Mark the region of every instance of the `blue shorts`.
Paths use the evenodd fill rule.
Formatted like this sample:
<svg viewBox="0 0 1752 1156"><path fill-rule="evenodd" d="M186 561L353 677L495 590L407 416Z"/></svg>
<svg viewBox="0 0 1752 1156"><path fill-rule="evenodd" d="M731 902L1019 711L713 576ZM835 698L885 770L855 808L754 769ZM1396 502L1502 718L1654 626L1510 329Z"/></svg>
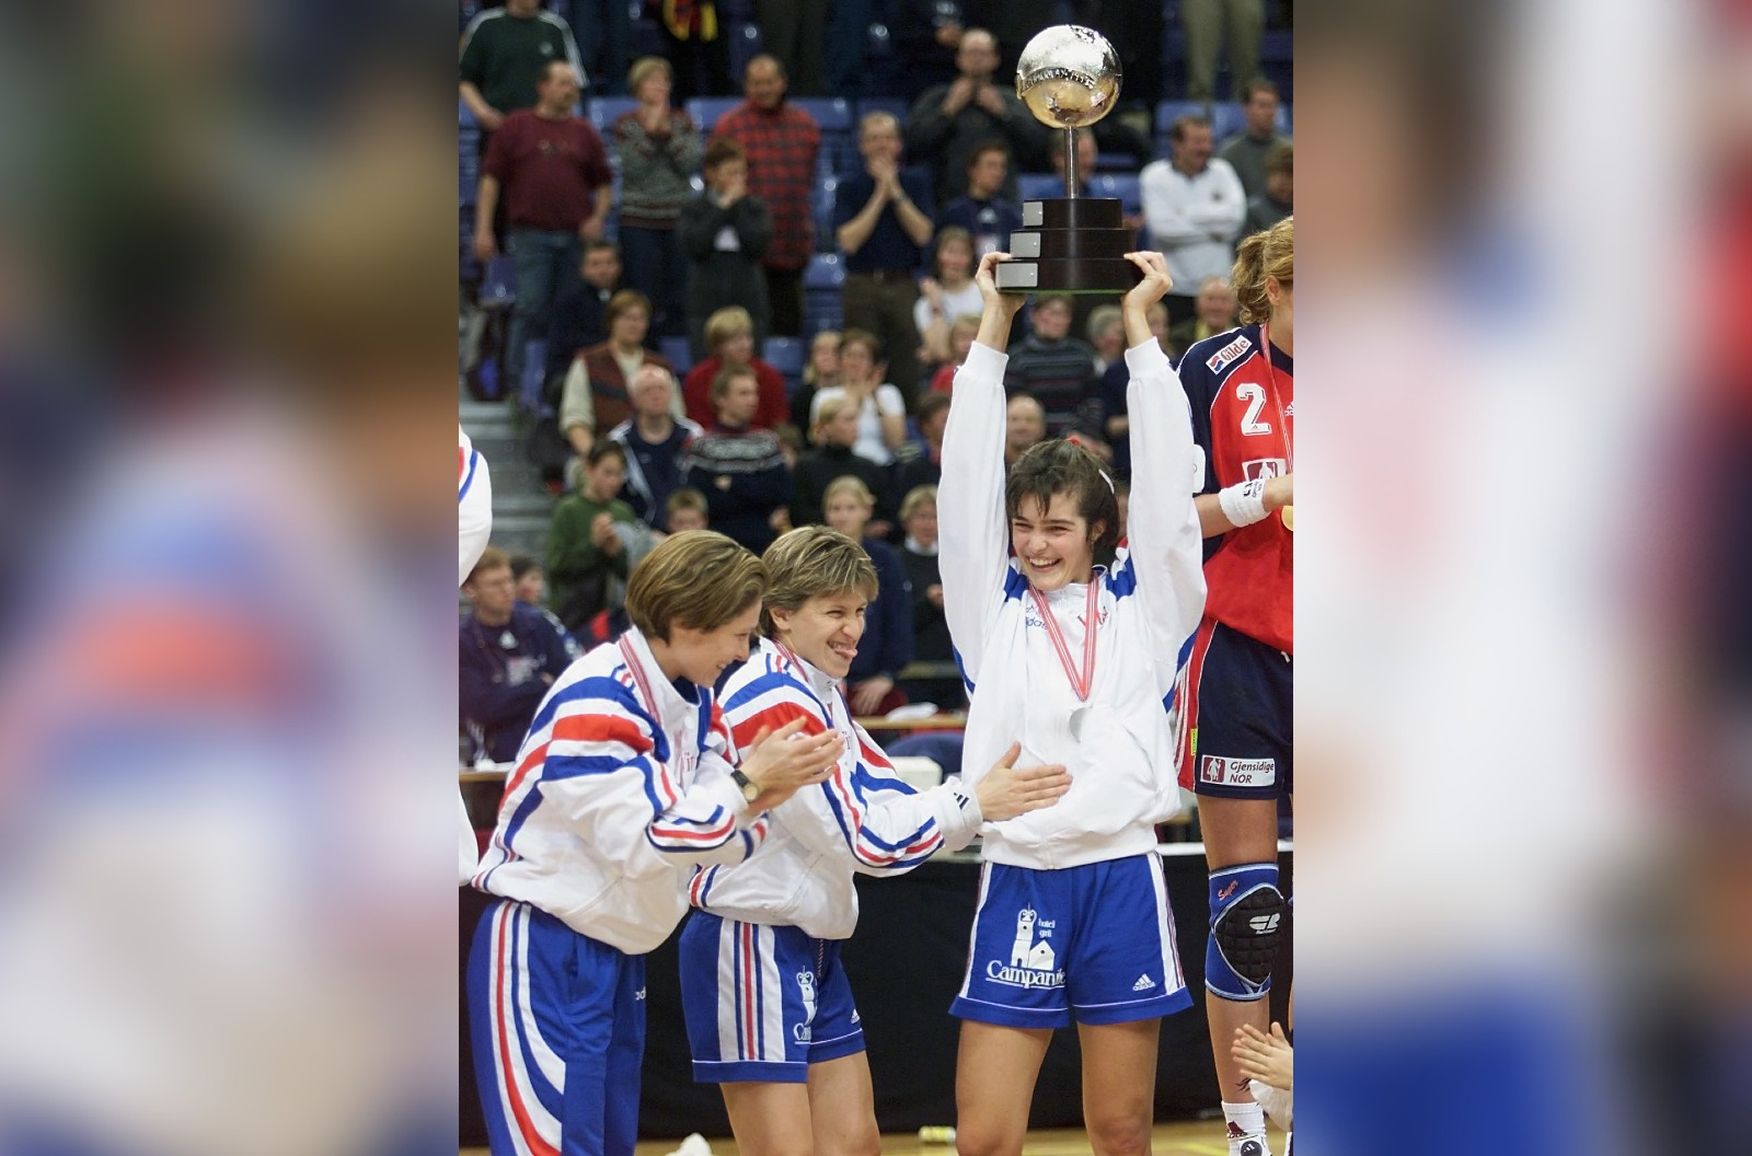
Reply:
<svg viewBox="0 0 1752 1156"><path fill-rule="evenodd" d="M526 1156L547 1151L573 1156L597 1153L631 1156L636 1141L646 1005L643 957L629 955L576 932L551 915L528 904L500 898L487 907L476 929L470 954L467 987L476 1074L492 1156Z"/></svg>
<svg viewBox="0 0 1752 1156"><path fill-rule="evenodd" d="M988 863L983 866L966 978L949 1011L958 1018L1021 1028L1057 1028L1075 1023L1098 1025L1157 1018L1183 1010L1191 1005L1180 965L1159 856L1153 853L1051 871Z"/></svg>
<svg viewBox="0 0 1752 1156"><path fill-rule="evenodd" d="M1196 634L1187 668L1179 756L1180 785L1202 796L1274 799L1291 795L1293 788L1293 659L1283 652L1206 617Z"/></svg>
<svg viewBox="0 0 1752 1156"><path fill-rule="evenodd" d="M696 1082L806 1082L809 1066L864 1051L865 1042L848 981L840 961L840 942L813 938L799 928L737 922L695 910L684 925L679 944L679 962L684 1014Z"/></svg>

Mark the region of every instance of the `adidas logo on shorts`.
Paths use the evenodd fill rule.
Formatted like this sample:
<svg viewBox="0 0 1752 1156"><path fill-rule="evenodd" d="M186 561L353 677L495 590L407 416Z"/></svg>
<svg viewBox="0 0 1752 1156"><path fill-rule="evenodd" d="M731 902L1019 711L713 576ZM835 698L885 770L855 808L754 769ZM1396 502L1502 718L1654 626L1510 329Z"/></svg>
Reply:
<svg viewBox="0 0 1752 1156"><path fill-rule="evenodd" d="M1152 989L1157 986L1146 973L1139 977L1132 987L1132 991L1143 991Z"/></svg>

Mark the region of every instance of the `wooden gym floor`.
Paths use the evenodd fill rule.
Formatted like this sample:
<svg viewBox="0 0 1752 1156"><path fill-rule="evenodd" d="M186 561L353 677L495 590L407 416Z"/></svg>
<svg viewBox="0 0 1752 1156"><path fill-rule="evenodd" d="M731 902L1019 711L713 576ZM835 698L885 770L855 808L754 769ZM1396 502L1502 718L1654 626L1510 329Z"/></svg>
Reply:
<svg viewBox="0 0 1752 1156"><path fill-rule="evenodd" d="M1158 1125L1154 1130L1152 1149L1154 1156L1227 1156L1221 1120ZM1088 1156L1092 1151L1081 1129L1031 1130L1023 1149L1024 1156ZM884 1135L881 1150L887 1156L954 1156L953 1146L939 1144L921 1144L915 1135ZM640 1142L636 1156L664 1156L680 1145L678 1140ZM713 1156L736 1156L737 1149L730 1139L712 1139L711 1144ZM1270 1131L1272 1152L1282 1154L1283 1134L1273 1127ZM461 1156L489 1156L485 1148L461 1150Z"/></svg>

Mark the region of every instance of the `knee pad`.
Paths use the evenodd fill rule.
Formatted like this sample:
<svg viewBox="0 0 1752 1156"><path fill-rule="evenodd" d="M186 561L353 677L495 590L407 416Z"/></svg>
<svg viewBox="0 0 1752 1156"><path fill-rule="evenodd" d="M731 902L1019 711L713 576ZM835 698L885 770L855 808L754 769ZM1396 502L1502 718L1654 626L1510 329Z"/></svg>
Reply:
<svg viewBox="0 0 1752 1156"><path fill-rule="evenodd" d="M1233 1001L1254 1001L1266 995L1281 942L1282 924L1288 906L1277 886L1279 875L1277 864L1244 864L1212 871L1209 877L1211 917L1205 964L1207 990Z"/></svg>

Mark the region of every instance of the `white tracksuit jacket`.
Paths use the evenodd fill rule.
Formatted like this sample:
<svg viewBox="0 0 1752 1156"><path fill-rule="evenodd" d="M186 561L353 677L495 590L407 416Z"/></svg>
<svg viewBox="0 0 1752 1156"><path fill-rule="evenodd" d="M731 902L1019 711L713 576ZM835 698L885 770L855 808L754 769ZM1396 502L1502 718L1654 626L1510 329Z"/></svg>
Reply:
<svg viewBox="0 0 1752 1156"><path fill-rule="evenodd" d="M858 905L854 874L899 874L913 869L941 847L958 850L970 841L982 823L977 801L955 779L920 793L897 777L889 760L852 718L839 683L784 648L766 639L724 685L724 714L739 748L745 748L765 728L776 729L799 717L806 719L803 734L837 731L847 742L838 767L828 781L802 790L768 814L772 827L764 843L741 865L702 868L689 888L692 905L727 919L798 927L818 939L848 939L856 926Z"/></svg>
<svg viewBox="0 0 1752 1156"><path fill-rule="evenodd" d="M506 785L494 836L472 882L486 892L532 903L581 933L630 954L646 953L661 944L687 912L686 883L694 866L741 862L767 837L768 821L752 817L730 773L730 737L710 688L695 688L691 703L662 674L640 630L630 627L619 643L603 643L570 665L543 698Z"/></svg>
<svg viewBox="0 0 1752 1156"><path fill-rule="evenodd" d="M983 857L993 862L1047 870L1151 852L1156 844L1153 826L1179 810L1171 717L1177 681L1205 604L1201 531L1193 499L1203 482L1203 461L1192 439L1188 402L1165 355L1153 341L1126 352L1133 472L1128 524L1112 570L1099 569L1097 664L1088 703L1079 702L1012 555L1005 505L1006 355L976 343L954 380L954 401L944 439L939 497L940 559L948 624L971 698L964 759L970 785L1018 739L1025 749L1019 764L1062 763L1073 777L1072 789L1054 806L983 828ZM1082 661L1087 585L1072 584L1047 596L1074 662ZM1086 705L1079 742L1071 733L1072 712Z"/></svg>

